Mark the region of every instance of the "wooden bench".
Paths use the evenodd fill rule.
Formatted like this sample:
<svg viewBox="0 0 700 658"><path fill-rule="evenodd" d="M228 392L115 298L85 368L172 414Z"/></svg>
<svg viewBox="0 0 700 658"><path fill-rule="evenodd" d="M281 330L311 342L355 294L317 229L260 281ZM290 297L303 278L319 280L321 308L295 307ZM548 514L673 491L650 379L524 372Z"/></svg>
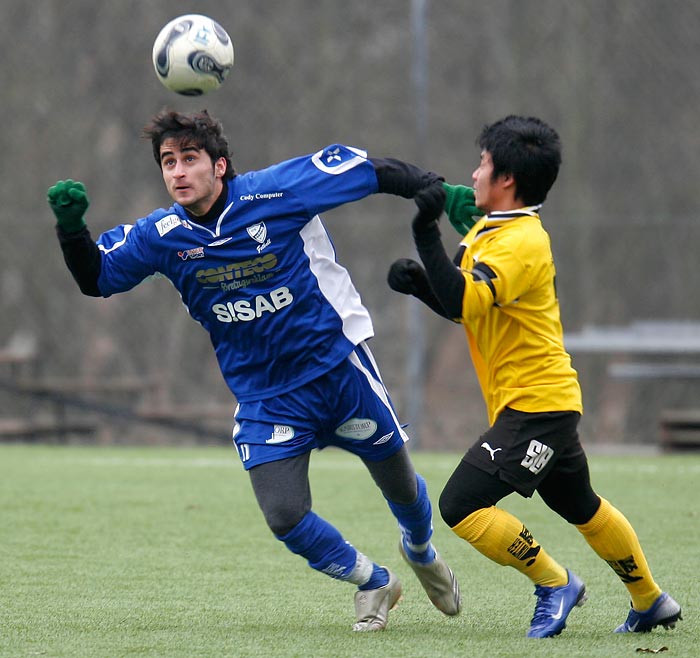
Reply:
<svg viewBox="0 0 700 658"><path fill-rule="evenodd" d="M687 451L700 450L700 408L692 408L688 409L665 409L661 411L659 422L662 449L668 452L675 451Z"/></svg>
<svg viewBox="0 0 700 658"><path fill-rule="evenodd" d="M15 396L21 396L26 399L23 416L0 416L0 438L34 440L52 438L59 441L66 441L71 435L91 436L97 434L101 426L94 414L105 414L126 419L135 414L133 410L149 383L141 378L132 377L93 380L82 377L48 377L36 378L22 374L2 381L2 388Z"/></svg>
<svg viewBox="0 0 700 658"><path fill-rule="evenodd" d="M233 417L235 406L233 402L229 404L173 405L146 407L137 410L137 419L147 423L151 423L179 431L186 432L201 440L207 438L226 440L230 438L234 423Z"/></svg>
<svg viewBox="0 0 700 658"><path fill-rule="evenodd" d="M144 423L189 434L199 440L230 440L233 424L234 402L223 404L178 405L169 403L154 405L149 403L159 383L148 377L62 377L36 376L37 354L33 351L13 349L0 349L0 367L7 366L5 373L0 373L0 391L6 392L18 404L12 415L0 416L0 438L23 440L28 441L50 439L65 441L72 435L89 436L108 426L99 422L101 416L111 419L110 425Z"/></svg>
<svg viewBox="0 0 700 658"><path fill-rule="evenodd" d="M34 441L52 439L63 442L73 435L79 435L92 438L98 430L97 424L89 421L72 421L58 422L52 419L35 419L16 417L0 417L0 438L11 440Z"/></svg>

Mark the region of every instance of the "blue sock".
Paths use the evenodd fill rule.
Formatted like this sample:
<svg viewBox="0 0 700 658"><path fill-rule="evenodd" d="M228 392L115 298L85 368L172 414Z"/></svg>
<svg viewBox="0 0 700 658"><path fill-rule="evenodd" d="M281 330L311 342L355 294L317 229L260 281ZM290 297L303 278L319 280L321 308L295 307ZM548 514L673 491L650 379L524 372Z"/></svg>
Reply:
<svg viewBox="0 0 700 658"><path fill-rule="evenodd" d="M387 570L383 567L373 564L372 574L369 580L364 584L358 587L359 590L366 590L377 589L388 584L389 580L389 575Z"/></svg>
<svg viewBox="0 0 700 658"><path fill-rule="evenodd" d="M414 503L405 505L388 501L388 505L398 522L401 530L404 550L411 561L423 563L431 563L435 558L435 552L430 541L433 532L432 521L432 508L427 492L427 487L424 479L416 473L417 489L417 497Z"/></svg>
<svg viewBox="0 0 700 658"><path fill-rule="evenodd" d="M276 538L285 543L290 551L306 558L310 567L335 579L344 580L360 585L366 584L375 576L376 566L366 557L345 540L337 529L325 520L310 511L302 519L290 532Z"/></svg>

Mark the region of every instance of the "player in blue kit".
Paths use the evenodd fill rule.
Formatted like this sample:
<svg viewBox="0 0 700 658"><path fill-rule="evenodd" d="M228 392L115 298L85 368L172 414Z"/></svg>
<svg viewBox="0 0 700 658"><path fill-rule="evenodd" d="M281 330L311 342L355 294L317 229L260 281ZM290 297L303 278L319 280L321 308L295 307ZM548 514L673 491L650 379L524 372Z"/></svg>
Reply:
<svg viewBox="0 0 700 658"><path fill-rule="evenodd" d="M224 378L238 401L233 438L266 521L275 536L316 570L356 585L354 631L382 631L402 592L398 578L347 542L335 527L312 511L308 472L311 449L334 445L355 454L364 462L398 522L401 533L399 551L415 573L433 604L446 615L458 615L462 603L454 574L432 546L432 511L424 480L415 471L404 443L409 439L400 424L366 341L374 334L371 319L345 269L336 262L334 250L319 213L375 193L387 193L409 198L439 177L399 160L370 158L360 149L337 145L257 171L236 174L221 124L204 112L189 114L166 111L157 114L144 129L174 205L91 238L84 216L89 204L84 184L70 180L60 181L48 191L48 200L57 220L57 235L67 264L84 295L107 297L130 289L155 272L167 277L178 290L191 316L208 331Z"/></svg>

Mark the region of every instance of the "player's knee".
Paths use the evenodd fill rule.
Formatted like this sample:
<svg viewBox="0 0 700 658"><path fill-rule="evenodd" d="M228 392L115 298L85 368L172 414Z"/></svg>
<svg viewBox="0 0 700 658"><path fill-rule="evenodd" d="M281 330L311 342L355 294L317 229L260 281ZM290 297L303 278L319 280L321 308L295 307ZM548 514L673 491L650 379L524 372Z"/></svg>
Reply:
<svg viewBox="0 0 700 658"><path fill-rule="evenodd" d="M599 509L601 502L599 497L591 491L591 495L587 495L583 496L573 504L563 511L558 512L567 522L573 525L581 525L589 522Z"/></svg>
<svg viewBox="0 0 700 658"><path fill-rule="evenodd" d="M282 503L263 510L266 522L271 531L278 537L285 536L295 528L310 509L298 505Z"/></svg>
<svg viewBox="0 0 700 658"><path fill-rule="evenodd" d="M451 528L453 528L475 511L483 506L476 502L467 500L463 495L458 495L458 492L446 485L441 494L438 503L440 515L445 523Z"/></svg>
<svg viewBox="0 0 700 658"><path fill-rule="evenodd" d="M543 495L539 492L546 505L569 523L575 525L580 525L588 522L595 514L599 508L600 504L600 499L590 487L585 487L577 491L565 490L560 490L557 495Z"/></svg>

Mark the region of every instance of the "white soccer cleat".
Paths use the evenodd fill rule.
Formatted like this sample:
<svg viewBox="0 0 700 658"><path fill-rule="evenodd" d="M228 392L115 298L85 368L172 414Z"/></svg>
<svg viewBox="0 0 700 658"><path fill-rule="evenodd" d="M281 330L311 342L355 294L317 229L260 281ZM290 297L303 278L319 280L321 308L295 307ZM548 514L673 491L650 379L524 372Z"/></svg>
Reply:
<svg viewBox="0 0 700 658"><path fill-rule="evenodd" d="M435 558L432 562L424 564L410 560L404 549L403 541L399 542L399 550L403 558L413 570L433 605L444 614L450 616L458 615L461 610L461 597L459 585L451 569L436 551Z"/></svg>
<svg viewBox="0 0 700 658"><path fill-rule="evenodd" d="M357 622L353 625L353 631L363 632L384 630L388 621L388 613L396 607L401 597L402 587L397 577L387 569L389 576L389 582L385 586L371 590L357 590L354 600Z"/></svg>

